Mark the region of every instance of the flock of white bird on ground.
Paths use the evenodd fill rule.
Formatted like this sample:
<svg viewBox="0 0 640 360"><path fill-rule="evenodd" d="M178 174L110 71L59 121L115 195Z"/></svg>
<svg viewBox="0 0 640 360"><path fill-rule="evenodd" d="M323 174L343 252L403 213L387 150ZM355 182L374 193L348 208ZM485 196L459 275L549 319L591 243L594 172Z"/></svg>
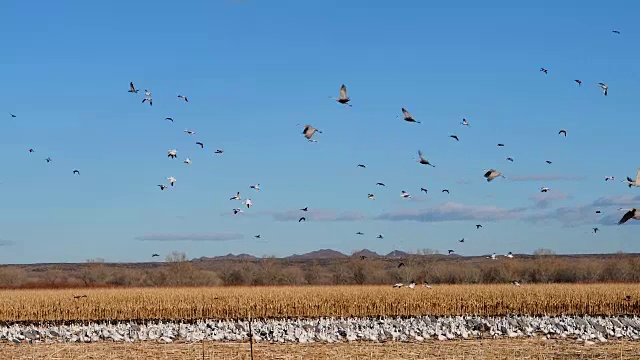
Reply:
<svg viewBox="0 0 640 360"><path fill-rule="evenodd" d="M296 126L303 126L302 134L310 144L320 142L313 135L322 134L322 131L309 124L296 124ZM243 207L249 209L254 205L250 198L243 199L238 191L228 200L240 201L243 206L232 208L232 215L238 215L244 212ZM640 220L640 213L639 208L619 208L626 211L618 222L618 226L630 220ZM351 100L347 93L346 85L342 84L340 88L338 97L329 97L344 106L352 107ZM498 178L506 178L501 171L492 168L484 170L483 176L489 183ZM402 115L396 118L412 124L422 124L404 106L401 110ZM640 168L638 168L635 179L627 176L622 182L627 184L629 188L634 187L640 187ZM173 175L166 178L168 185L164 183L157 185L162 192L174 186L177 180ZM417 150L419 164L435 167L425 156L421 150ZM153 106L153 100L151 92L145 89L142 102ZM608 96L609 86L603 82L597 83L604 96ZM176 159L178 155L178 149L168 149L167 158ZM128 93L137 94L139 90L130 81ZM412 195L403 189L399 196L409 200ZM464 117L460 123L464 127L471 127L470 122ZM193 144L204 150L205 145L202 141L195 141ZM260 183L248 186L254 191L260 191ZM183 95L177 95L177 99L189 103L188 97ZM567 137L568 133L567 129L560 129L557 134ZM184 133L190 136L197 132L185 128ZM224 155L224 149L216 149L214 155ZM548 187L540 187L540 192L546 193L552 190ZM191 159L187 156L182 162L187 165L191 165ZM604 176L606 182L615 180L615 176ZM581 88L583 82L579 78L573 81ZM371 200L375 200L377 195L370 193L366 196ZM456 141L461 141L457 135L453 134L448 136ZM539 71L547 75L549 70L542 66ZM499 256L494 252L488 259L496 260ZM80 175L79 169L72 169L72 175ZM308 219L304 216L300 216L297 222L304 222ZM173 123L175 119L166 116L165 120ZM415 288L415 282L411 281L407 287ZM300 209L303 213L309 211L308 206ZM504 257L513 258L512 252L508 252ZM50 157L44 159L48 164L54 160ZM366 168L366 164L358 164L357 168ZM379 182L375 186L385 187L385 183ZM428 189L420 188L420 192L428 193ZM513 157L506 157L507 161L514 162ZM475 224L477 230L482 228L482 224ZM512 281L513 285L520 286L519 281ZM449 189L441 189L443 193L450 193ZM377 239L384 239L383 234L378 234ZM592 231L596 233L600 230L595 226ZM612 33L620 35L619 31L613 29ZM498 143L497 147L505 147L504 143ZM448 249L448 254L456 253L454 250ZM402 287L403 283L398 283L393 287ZM29 148L28 153L34 153L35 149ZM17 118L16 114L10 113L11 118ZM457 242L464 243L466 239L462 238ZM431 286L425 282L423 286L430 288ZM550 165L553 161L547 160L545 162ZM405 263L399 263L398 268L402 267ZM255 238L260 239L262 235L258 234ZM365 235L359 231L355 235ZM160 255L155 253L151 257L157 257ZM367 258L365 256L361 256L362 261ZM602 213L598 209L596 213Z"/></svg>

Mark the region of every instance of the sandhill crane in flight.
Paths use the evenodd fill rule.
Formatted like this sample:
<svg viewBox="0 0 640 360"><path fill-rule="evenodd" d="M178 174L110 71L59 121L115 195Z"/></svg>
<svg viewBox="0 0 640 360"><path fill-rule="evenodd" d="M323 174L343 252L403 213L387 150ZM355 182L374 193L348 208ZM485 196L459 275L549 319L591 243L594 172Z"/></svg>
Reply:
<svg viewBox="0 0 640 360"><path fill-rule="evenodd" d="M247 200L243 201L243 204L248 208L250 208L252 206L252 202L251 199L245 199Z"/></svg>
<svg viewBox="0 0 640 360"><path fill-rule="evenodd" d="M48 163L49 163L53 160L49 157L48 157L44 160Z"/></svg>
<svg viewBox="0 0 640 360"><path fill-rule="evenodd" d="M149 105L152 106L152 102L153 102L151 97L145 97L142 101L142 103L147 102L149 102Z"/></svg>
<svg viewBox="0 0 640 360"><path fill-rule="evenodd" d="M357 167L364 168L366 168L366 165L362 164L358 164Z"/></svg>
<svg viewBox="0 0 640 360"><path fill-rule="evenodd" d="M501 172L498 171L494 169L490 169L485 171L484 177L486 178L487 182L491 182L493 180L498 177L504 177Z"/></svg>
<svg viewBox="0 0 640 360"><path fill-rule="evenodd" d="M151 92L146 89L144 90L144 94L146 97L150 97L151 96Z"/></svg>
<svg viewBox="0 0 640 360"><path fill-rule="evenodd" d="M187 157L183 162L183 163L187 164L191 164L191 159Z"/></svg>
<svg viewBox="0 0 640 360"><path fill-rule="evenodd" d="M629 188L634 187L639 187L640 185L640 168L638 168L635 180L630 177L627 176L626 180L624 180L621 182L627 183L629 187Z"/></svg>
<svg viewBox="0 0 640 360"><path fill-rule="evenodd" d="M368 199L373 200L377 199L376 198L375 194L368 194Z"/></svg>
<svg viewBox="0 0 640 360"><path fill-rule="evenodd" d="M384 238L382 234L379 234L377 237L377 239L383 239Z"/></svg>
<svg viewBox="0 0 640 360"><path fill-rule="evenodd" d="M618 34L619 36L620 32L621 31L616 30L612 30L612 33Z"/></svg>
<svg viewBox="0 0 640 360"><path fill-rule="evenodd" d="M169 117L166 117L165 120L169 121L174 122L173 118Z"/></svg>
<svg viewBox="0 0 640 360"><path fill-rule="evenodd" d="M498 143L497 146L499 147L503 147L506 146L502 143Z"/></svg>
<svg viewBox="0 0 640 360"><path fill-rule="evenodd" d="M232 210L234 215L236 215L240 213L243 213L243 210L239 208L236 208Z"/></svg>
<svg viewBox="0 0 640 360"><path fill-rule="evenodd" d="M428 189L424 188L423 189L421 186L420 191L426 193L424 194L428 194Z"/></svg>
<svg viewBox="0 0 640 360"><path fill-rule="evenodd" d="M188 102L188 98L187 97L182 95L178 95L177 97L182 99L186 102Z"/></svg>
<svg viewBox="0 0 640 360"><path fill-rule="evenodd" d="M31 148L27 151L30 153L32 153L36 151L32 148Z"/></svg>
<svg viewBox="0 0 640 360"><path fill-rule="evenodd" d="M383 183L379 182L375 184L378 186L387 186Z"/></svg>
<svg viewBox="0 0 640 360"><path fill-rule="evenodd" d="M188 129L185 129L184 132L189 135L191 135L195 134L195 132Z"/></svg>
<svg viewBox="0 0 640 360"><path fill-rule="evenodd" d="M515 161L514 160L512 157L508 157L505 159L511 162Z"/></svg>
<svg viewBox="0 0 640 360"><path fill-rule="evenodd" d="M16 118L18 116L14 115L16 114L10 113L10 115L12 118Z"/></svg>
<svg viewBox="0 0 640 360"><path fill-rule="evenodd" d="M343 83L340 88L340 93L338 98L330 96L330 98L335 99L338 103L346 105L350 107L353 105L349 104L350 99L347 95L347 89L346 87Z"/></svg>
<svg viewBox="0 0 640 360"><path fill-rule="evenodd" d="M627 211L619 221L618 224L619 225L626 223L628 220L632 219L636 220L640 220L640 213L637 208L633 208L627 209L621 208L618 210L627 210Z"/></svg>
<svg viewBox="0 0 640 360"><path fill-rule="evenodd" d="M600 210L596 210L595 213L597 214L601 214L601 211Z"/></svg>
<svg viewBox="0 0 640 360"><path fill-rule="evenodd" d="M365 234L359 231L355 233L357 234L355 235L363 235Z"/></svg>
<svg viewBox="0 0 640 360"><path fill-rule="evenodd" d="M311 125L304 125L304 129L303 129L302 133L307 139L311 139L313 135L317 132L317 133L321 133L323 132L315 128ZM297 124L297 126L302 126L301 124Z"/></svg>
<svg viewBox="0 0 640 360"><path fill-rule="evenodd" d="M238 192L235 192L237 193L228 200L241 200L240 194L239 190Z"/></svg>
<svg viewBox="0 0 640 360"><path fill-rule="evenodd" d="M168 151L168 157L173 158L175 159L177 156L177 149L171 149L169 150Z"/></svg>
<svg viewBox="0 0 640 360"><path fill-rule="evenodd" d="M162 191L166 189L167 187L167 186L163 184L158 184L160 185L157 185L160 189Z"/></svg>
<svg viewBox="0 0 640 360"><path fill-rule="evenodd" d="M176 183L176 178L172 176L168 177L167 179L172 187L173 186L174 186L175 181Z"/></svg>
<svg viewBox="0 0 640 360"><path fill-rule="evenodd" d="M257 235L255 235L254 238L260 239L261 237L261 235L259 234Z"/></svg>
<svg viewBox="0 0 640 360"><path fill-rule="evenodd" d="M549 191L551 189L547 187L541 187L540 192L543 192L544 193Z"/></svg>
<svg viewBox="0 0 640 360"><path fill-rule="evenodd" d="M133 82L130 82L129 87L129 88L128 92L133 93L138 93L138 89L135 88Z"/></svg>
<svg viewBox="0 0 640 360"><path fill-rule="evenodd" d="M470 126L469 122L465 119L467 118L463 118L462 123L461 121L461 125L466 126Z"/></svg>
<svg viewBox="0 0 640 360"><path fill-rule="evenodd" d="M411 195L405 191L403 190L400 195L403 198L411 198Z"/></svg>
<svg viewBox="0 0 640 360"><path fill-rule="evenodd" d="M548 164L552 164L552 161L546 160L545 162Z"/></svg>
<svg viewBox="0 0 640 360"><path fill-rule="evenodd" d="M455 253L455 251L451 249L446 250L448 251L448 255L452 255L450 254Z"/></svg>
<svg viewBox="0 0 640 360"><path fill-rule="evenodd" d="M204 146L205 145L201 142L196 142L196 146L197 145L201 147L202 150Z"/></svg>
<svg viewBox="0 0 640 360"><path fill-rule="evenodd" d="M217 149L214 154L216 154L220 155L224 153L224 150L220 149Z"/></svg>
<svg viewBox="0 0 640 360"><path fill-rule="evenodd" d="M73 171L74 176L75 174L80 175L80 174L79 170L75 169Z"/></svg>
<svg viewBox="0 0 640 360"><path fill-rule="evenodd" d="M425 159L421 150L418 150L418 154L419 158L418 163L435 167L434 165L430 163L427 159Z"/></svg>
<svg viewBox="0 0 640 360"><path fill-rule="evenodd" d="M308 142L313 143L317 143L320 141L316 139L309 139Z"/></svg>
<svg viewBox="0 0 640 360"><path fill-rule="evenodd" d="M306 212L308 211L308 207L304 207L306 208L302 208L299 210Z"/></svg>
<svg viewBox="0 0 640 360"><path fill-rule="evenodd" d="M594 234L598 232L599 230L599 228L595 227L592 229Z"/></svg>
<svg viewBox="0 0 640 360"><path fill-rule="evenodd" d="M607 96L608 90L608 86L604 83L600 82L602 83L598 83L599 87L603 90L604 95Z"/></svg>
<svg viewBox="0 0 640 360"><path fill-rule="evenodd" d="M440 192L444 193L447 192L445 193L450 194L450 191L448 189L444 189Z"/></svg>
<svg viewBox="0 0 640 360"><path fill-rule="evenodd" d="M420 123L420 121L415 120L412 115L412 114L408 112L405 108L402 108L401 110L403 114L403 120L409 122Z"/></svg>
<svg viewBox="0 0 640 360"><path fill-rule="evenodd" d="M465 238L461 238L463 239L458 240L458 242L463 243L465 242Z"/></svg>
<svg viewBox="0 0 640 360"><path fill-rule="evenodd" d="M574 81L579 85L577 86L581 86L582 82L581 80L577 79L575 80Z"/></svg>
<svg viewBox="0 0 640 360"><path fill-rule="evenodd" d="M305 221L306 223L306 217L300 217L298 221L299 222Z"/></svg>
<svg viewBox="0 0 640 360"><path fill-rule="evenodd" d="M459 141L459 138L455 135L451 135L449 136L457 141Z"/></svg>
<svg viewBox="0 0 640 360"><path fill-rule="evenodd" d="M402 262L400 262L397 267L397 268L401 268L402 267L406 265Z"/></svg>
<svg viewBox="0 0 640 360"><path fill-rule="evenodd" d="M478 229L479 229L483 227L481 224L477 224L475 225L477 230Z"/></svg>
<svg viewBox="0 0 640 360"><path fill-rule="evenodd" d="M152 254L152 257L159 257L160 255L156 253Z"/></svg>
<svg viewBox="0 0 640 360"><path fill-rule="evenodd" d="M546 75L548 72L549 71L545 68L541 67L540 70L540 72L544 72Z"/></svg>
<svg viewBox="0 0 640 360"><path fill-rule="evenodd" d="M565 129L561 129L558 133L559 136L561 134L564 135L566 138L567 134L567 130Z"/></svg>
<svg viewBox="0 0 640 360"><path fill-rule="evenodd" d="M604 180L607 181L611 180L615 180L615 176L605 176Z"/></svg>
<svg viewBox="0 0 640 360"><path fill-rule="evenodd" d="M259 183L257 184L248 186L250 187L250 188L255 190L256 191L260 191L260 185Z"/></svg>

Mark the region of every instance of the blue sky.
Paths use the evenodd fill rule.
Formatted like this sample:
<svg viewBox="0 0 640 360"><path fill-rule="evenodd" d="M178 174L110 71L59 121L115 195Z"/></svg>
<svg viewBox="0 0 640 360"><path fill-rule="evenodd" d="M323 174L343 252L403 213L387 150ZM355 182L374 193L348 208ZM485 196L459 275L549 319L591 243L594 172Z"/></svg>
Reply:
<svg viewBox="0 0 640 360"><path fill-rule="evenodd" d="M529 253L542 246L560 253L640 252L636 225L608 226L621 216L618 207L640 205L640 192L619 182L626 176L635 176L634 147L637 138L639 30L634 17L640 5L631 2L569 1L539 1L525 8L511 1L452 1L442 5L424 1L219 1L93 2L79 1L26 3L12 0L0 3L5 52L0 53L0 114L4 112L0 137L4 152L0 177L0 263L74 262L101 256L109 261L147 261L154 252L184 251L191 257L240 253L286 255L330 247L347 253L364 248L385 253L395 249L456 249L460 254ZM323 131L316 144L305 141L296 123L311 124ZM240 203L228 199L238 190L255 205L236 217L230 211ZM341 83L347 85L354 108L346 108L327 97L337 95ZM481 175L486 168L497 168L508 178L487 183ZM410 124L396 118L405 106L422 124ZM414 159L419 148L436 167L419 166ZM162 192L157 188L169 175L177 178L175 186ZM144 89L152 91L153 107L141 103ZM297 223L299 208L308 206L307 223ZM178 148L178 160L166 158L167 149ZM127 92L130 80L142 91L135 95ZM603 96L597 82L609 84L609 96ZM411 201L399 197L401 189L413 194ZM568 130L567 138L556 135L561 127ZM212 155L217 147L226 151L221 157ZM177 94L188 95L189 103L178 100ZM552 189L544 195L538 191L543 185ZM469 120L471 127L459 125L463 117ZM248 188L260 182L259 194ZM376 193L376 201L366 199L368 193ZM616 182L603 181L612 174Z"/></svg>

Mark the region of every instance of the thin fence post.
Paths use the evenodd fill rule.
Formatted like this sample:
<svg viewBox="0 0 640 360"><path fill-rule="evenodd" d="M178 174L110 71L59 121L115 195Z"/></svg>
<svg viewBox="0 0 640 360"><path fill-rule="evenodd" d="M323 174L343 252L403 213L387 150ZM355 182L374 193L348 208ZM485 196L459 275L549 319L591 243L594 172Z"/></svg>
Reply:
<svg viewBox="0 0 640 360"><path fill-rule="evenodd" d="M253 354L253 344L252 325L252 320L250 316L249 319L249 328L250 346L250 359L252 360L254 359Z"/></svg>

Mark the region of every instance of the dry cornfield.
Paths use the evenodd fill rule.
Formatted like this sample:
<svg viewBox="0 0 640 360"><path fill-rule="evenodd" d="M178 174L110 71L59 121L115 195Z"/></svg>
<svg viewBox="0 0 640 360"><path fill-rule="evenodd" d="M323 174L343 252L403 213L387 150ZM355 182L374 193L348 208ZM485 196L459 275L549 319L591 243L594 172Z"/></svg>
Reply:
<svg viewBox="0 0 640 360"><path fill-rule="evenodd" d="M360 316L467 315L494 316L513 314L540 315L607 315L640 314L640 284L594 284L590 285L564 284L510 286L509 285L440 285L432 288L394 289L389 286L324 286L302 287L229 287L207 288L139 288L48 290L0 290L0 322L35 321L121 320L161 319L166 320L224 319L254 317L264 318L333 316L338 317ZM87 295L75 300L74 295ZM630 302L624 299L630 295Z"/></svg>

